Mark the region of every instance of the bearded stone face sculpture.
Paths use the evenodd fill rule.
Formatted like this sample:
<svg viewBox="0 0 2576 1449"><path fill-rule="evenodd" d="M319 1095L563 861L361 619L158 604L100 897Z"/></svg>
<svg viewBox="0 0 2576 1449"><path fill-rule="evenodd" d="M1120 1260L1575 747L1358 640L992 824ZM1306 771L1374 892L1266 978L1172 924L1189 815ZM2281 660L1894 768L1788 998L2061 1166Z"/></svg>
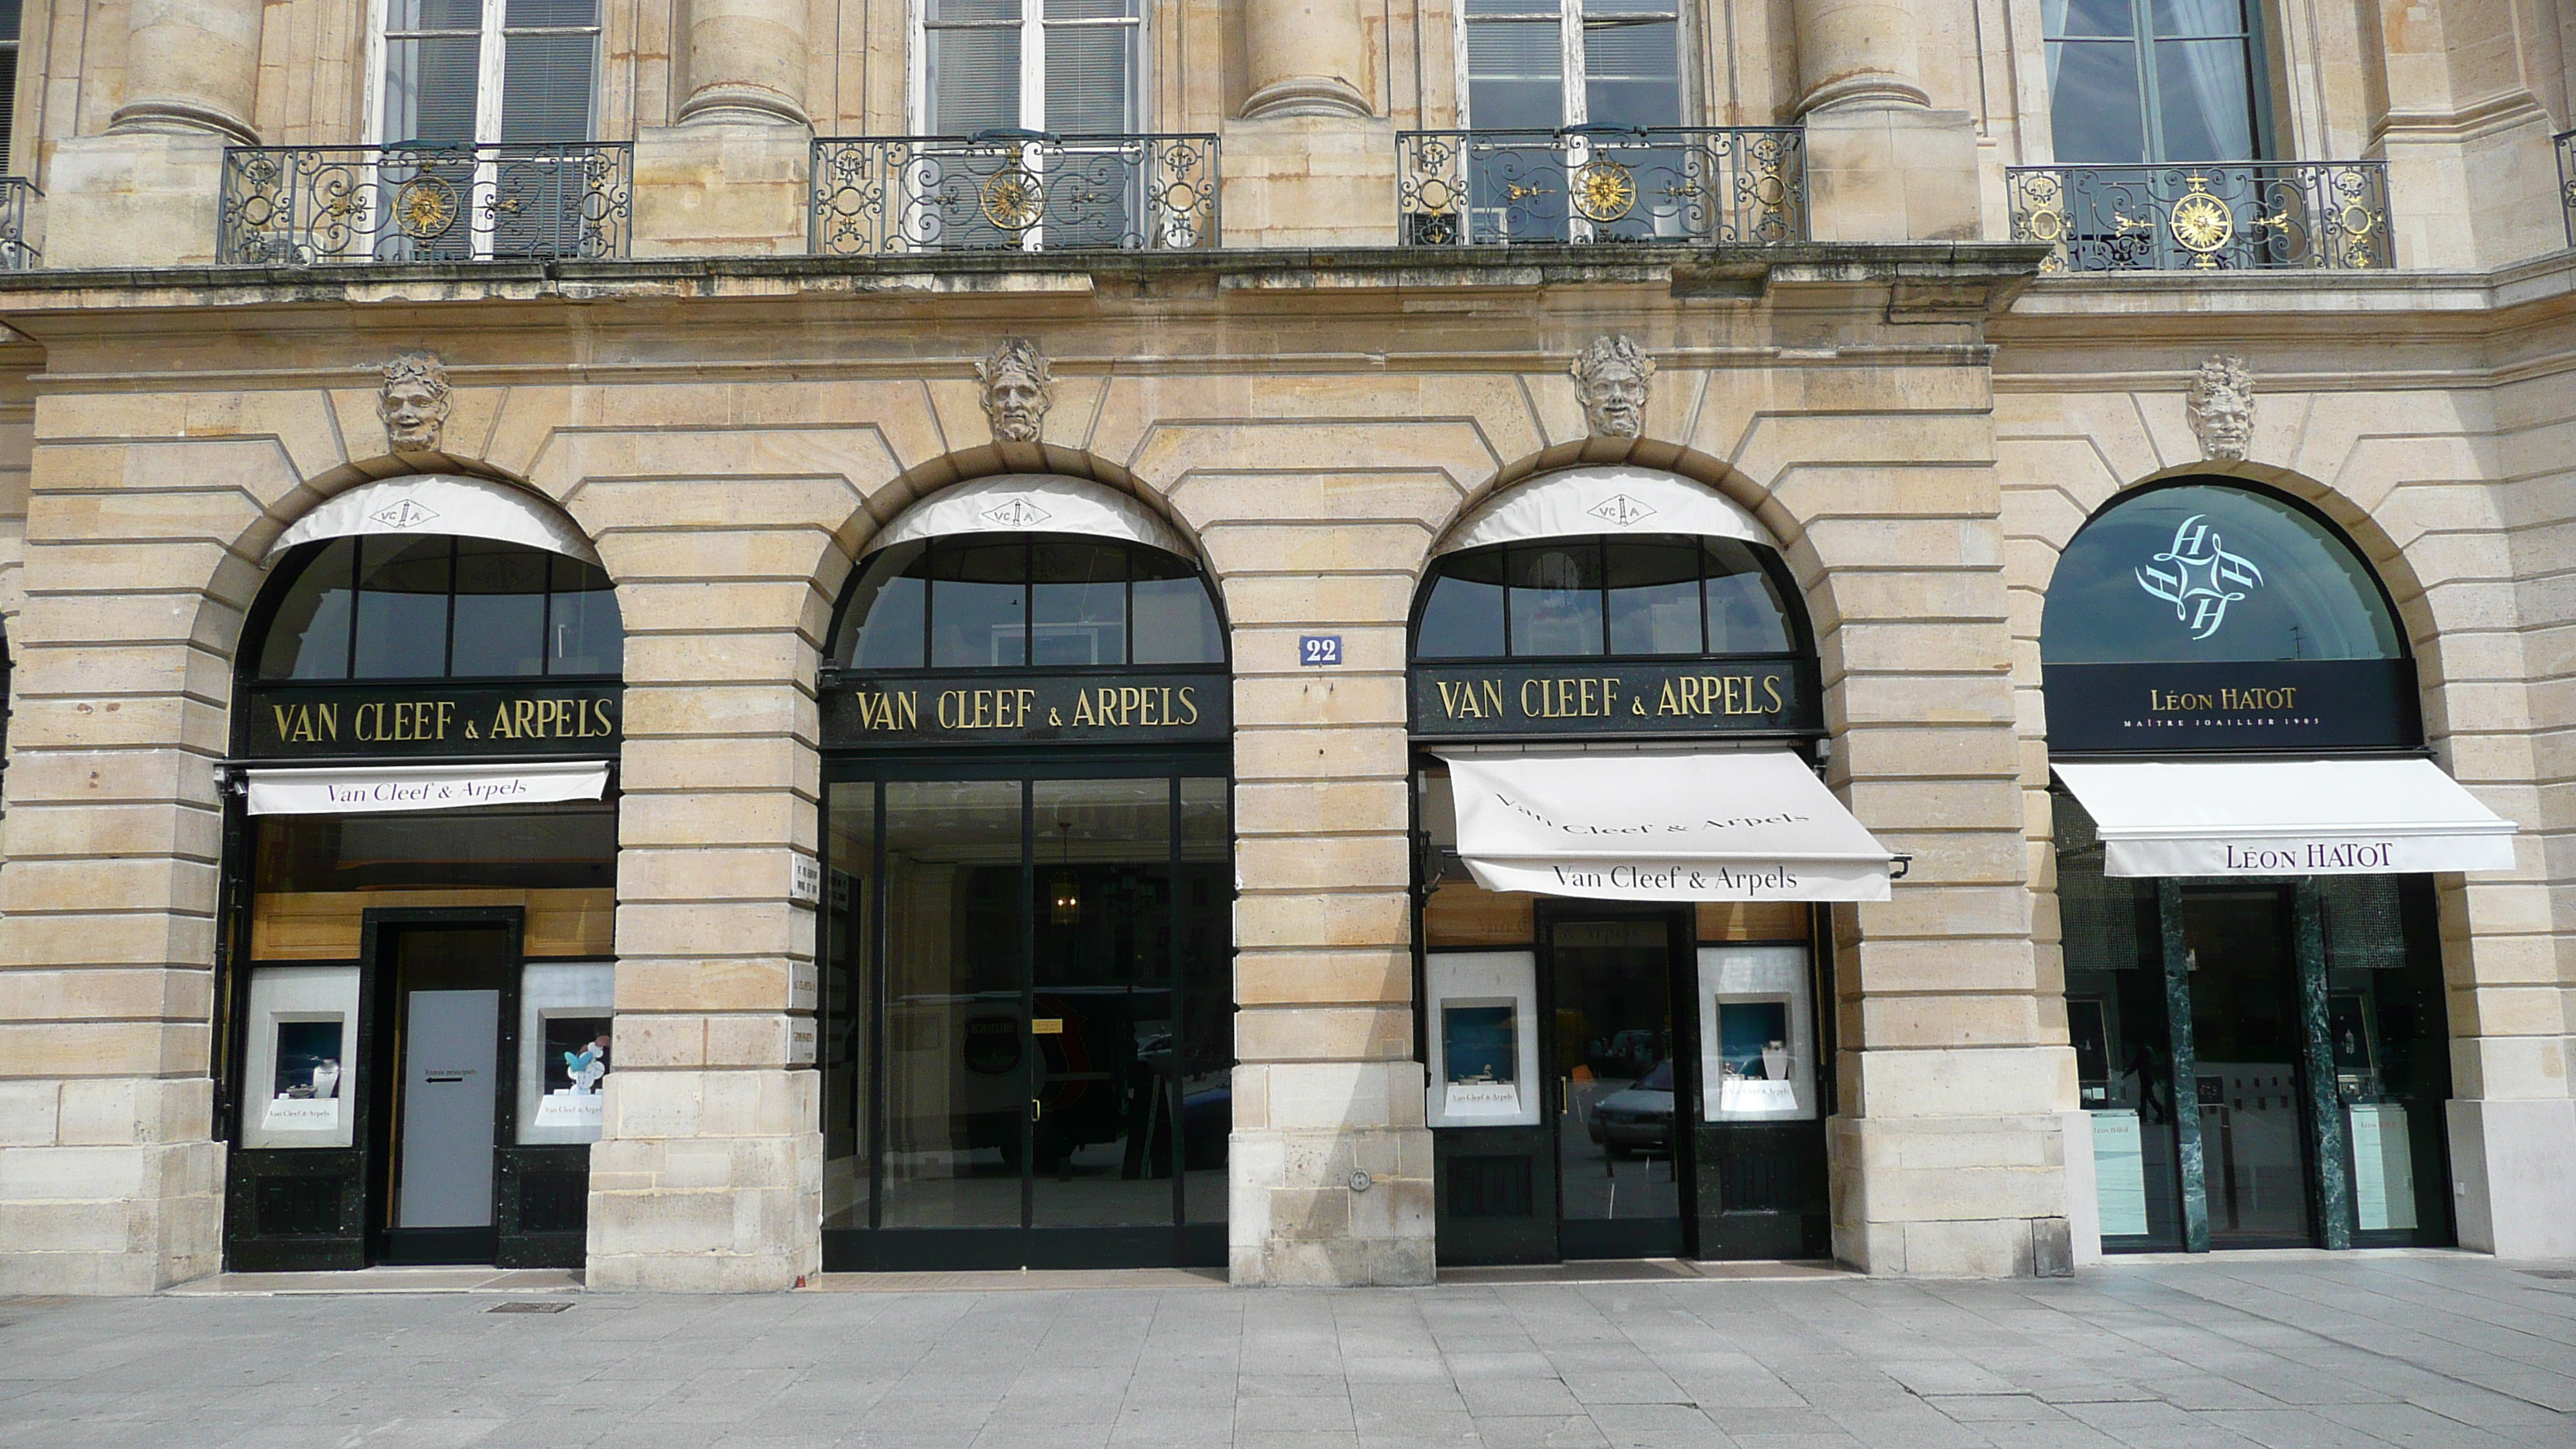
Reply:
<svg viewBox="0 0 2576 1449"><path fill-rule="evenodd" d="M450 391L442 362L428 353L401 353L384 367L378 405L390 448L397 452L438 452L443 428L450 412Z"/></svg>
<svg viewBox="0 0 2576 1449"><path fill-rule="evenodd" d="M2254 423L2253 376L2242 358L2222 354L2203 363L2195 374L2186 399L2187 410L2205 459L2242 460L2250 447Z"/></svg>
<svg viewBox="0 0 2576 1449"><path fill-rule="evenodd" d="M986 358L977 362L977 374L982 387L982 402L996 442L1038 442L1045 416L1052 404L1052 374L1046 359L1033 340L1017 337L1003 342Z"/></svg>
<svg viewBox="0 0 2576 1449"><path fill-rule="evenodd" d="M1641 435L1654 365L1632 339L1625 336L1604 336L1596 339L1579 354L1568 371L1575 382L1590 434L1598 438L1635 438Z"/></svg>

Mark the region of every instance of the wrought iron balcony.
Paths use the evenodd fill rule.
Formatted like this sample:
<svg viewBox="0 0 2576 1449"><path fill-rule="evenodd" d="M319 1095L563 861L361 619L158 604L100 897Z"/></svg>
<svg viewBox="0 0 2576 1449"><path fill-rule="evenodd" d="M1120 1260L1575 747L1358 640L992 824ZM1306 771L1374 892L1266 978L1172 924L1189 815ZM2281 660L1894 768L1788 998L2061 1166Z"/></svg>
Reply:
<svg viewBox="0 0 2576 1449"><path fill-rule="evenodd" d="M1649 128L1578 126L1555 131L1517 130L1410 131L1398 135L1399 199L1404 244L1432 246L1675 241L1714 245L1759 245L1805 240L1808 226L1802 131L1792 128Z"/></svg>
<svg viewBox="0 0 2576 1449"><path fill-rule="evenodd" d="M627 254L631 229L631 147L618 142L565 145L433 146L429 145L232 148L225 155L218 255L226 263L292 266L388 261L447 261L616 258Z"/></svg>
<svg viewBox="0 0 2576 1449"><path fill-rule="evenodd" d="M2055 248L2041 269L2050 273L2147 270L2380 269L2393 265L2384 163L2370 162L2265 162L2171 165L2095 165L2010 168L2007 179L2013 240L2047 242Z"/></svg>
<svg viewBox="0 0 2576 1449"><path fill-rule="evenodd" d="M871 255L946 250L1195 249L1216 247L1219 237L1219 142L1215 134L1064 134L996 129L965 137L819 138L814 145L811 250L818 255Z"/></svg>
<svg viewBox="0 0 2576 1449"><path fill-rule="evenodd" d="M2562 206L2570 245L2576 247L2576 129L2556 136L2555 141Z"/></svg>
<svg viewBox="0 0 2576 1449"><path fill-rule="evenodd" d="M0 177L0 270L29 270L41 264L41 248L34 239L34 208L44 195L31 181L16 177Z"/></svg>

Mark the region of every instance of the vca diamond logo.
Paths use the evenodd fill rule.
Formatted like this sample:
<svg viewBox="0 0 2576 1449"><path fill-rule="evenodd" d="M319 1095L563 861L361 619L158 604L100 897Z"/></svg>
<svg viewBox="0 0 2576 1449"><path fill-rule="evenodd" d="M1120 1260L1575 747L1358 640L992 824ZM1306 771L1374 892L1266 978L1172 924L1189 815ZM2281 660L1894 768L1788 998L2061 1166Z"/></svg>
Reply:
<svg viewBox="0 0 2576 1449"><path fill-rule="evenodd" d="M980 517L1000 528L1019 530L1032 529L1050 519L1052 515L1025 496L1011 498L982 513Z"/></svg>
<svg viewBox="0 0 2576 1449"><path fill-rule="evenodd" d="M439 514L425 505L412 499L401 499L387 505L368 515L370 520L389 530L407 530L417 528L439 518Z"/></svg>
<svg viewBox="0 0 2576 1449"><path fill-rule="evenodd" d="M2250 560L2224 549L2218 532L2206 524L2204 515L2195 515L2181 522L2167 551L2154 554L2150 563L2133 571L2143 591L2174 606L2177 619L2191 630L2193 640L2207 640L2221 628L2229 605L2247 597L2249 591L2265 584L2258 568Z"/></svg>
<svg viewBox="0 0 2576 1449"><path fill-rule="evenodd" d="M1624 494L1616 494L1589 510L1590 515L1599 518L1613 526L1623 528L1630 527L1653 515L1657 511L1642 502Z"/></svg>

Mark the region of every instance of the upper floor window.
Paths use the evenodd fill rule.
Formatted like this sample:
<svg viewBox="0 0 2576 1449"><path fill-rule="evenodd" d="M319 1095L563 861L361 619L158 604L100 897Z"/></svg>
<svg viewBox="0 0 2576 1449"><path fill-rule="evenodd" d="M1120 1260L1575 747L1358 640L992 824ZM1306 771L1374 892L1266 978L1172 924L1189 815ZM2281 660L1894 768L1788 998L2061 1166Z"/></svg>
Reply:
<svg viewBox="0 0 2576 1449"><path fill-rule="evenodd" d="M1140 130L1136 83L1141 25L1137 0L915 0L920 29L922 133L965 136L992 129L1022 129L1068 135L1119 134Z"/></svg>
<svg viewBox="0 0 2576 1449"><path fill-rule="evenodd" d="M611 580L597 565L543 550L486 538L379 534L304 545L281 571L255 659L260 681L619 675L622 671L623 627Z"/></svg>
<svg viewBox="0 0 2576 1449"><path fill-rule="evenodd" d="M1642 538L1557 538L1463 550L1438 558L1426 583L1415 629L1414 657L1422 660L1463 658L1787 654L1804 646L1767 551L1731 538L1673 536Z"/></svg>
<svg viewBox="0 0 2576 1449"><path fill-rule="evenodd" d="M13 136L15 90L21 49L22 0L0 0L0 170L8 170Z"/></svg>
<svg viewBox="0 0 2576 1449"><path fill-rule="evenodd" d="M1467 0L1460 66L1466 124L1477 128L1551 130L1585 124L1664 128L1681 124L1679 13L1675 0Z"/></svg>
<svg viewBox="0 0 2576 1449"><path fill-rule="evenodd" d="M2264 153L2257 89L2257 38L2252 0L2043 0L2044 37L2050 86L2055 159L2066 164L2183 163L2252 160Z"/></svg>
<svg viewBox="0 0 2576 1449"><path fill-rule="evenodd" d="M377 139L385 145L558 145L590 141L600 34L599 0L376 0L382 20L382 86Z"/></svg>

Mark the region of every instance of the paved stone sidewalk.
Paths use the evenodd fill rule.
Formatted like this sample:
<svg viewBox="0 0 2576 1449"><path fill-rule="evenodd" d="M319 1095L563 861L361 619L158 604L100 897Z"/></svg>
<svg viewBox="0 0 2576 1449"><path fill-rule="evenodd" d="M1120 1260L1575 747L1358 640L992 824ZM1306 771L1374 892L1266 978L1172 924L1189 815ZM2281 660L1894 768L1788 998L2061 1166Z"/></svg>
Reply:
<svg viewBox="0 0 2576 1449"><path fill-rule="evenodd" d="M1244 1291L1202 1286L981 1291L814 1292L730 1299L471 1293L0 1300L0 1447L432 1446L1021 1449L1067 1446L1352 1446L1710 1446L1912 1449L1916 1446L2576 1446L2576 1274L2457 1255L2298 1254L2121 1264L2052 1283L1900 1283L1841 1278L1450 1285L1424 1290ZM562 1312L493 1312L534 1303L570 1303Z"/></svg>

